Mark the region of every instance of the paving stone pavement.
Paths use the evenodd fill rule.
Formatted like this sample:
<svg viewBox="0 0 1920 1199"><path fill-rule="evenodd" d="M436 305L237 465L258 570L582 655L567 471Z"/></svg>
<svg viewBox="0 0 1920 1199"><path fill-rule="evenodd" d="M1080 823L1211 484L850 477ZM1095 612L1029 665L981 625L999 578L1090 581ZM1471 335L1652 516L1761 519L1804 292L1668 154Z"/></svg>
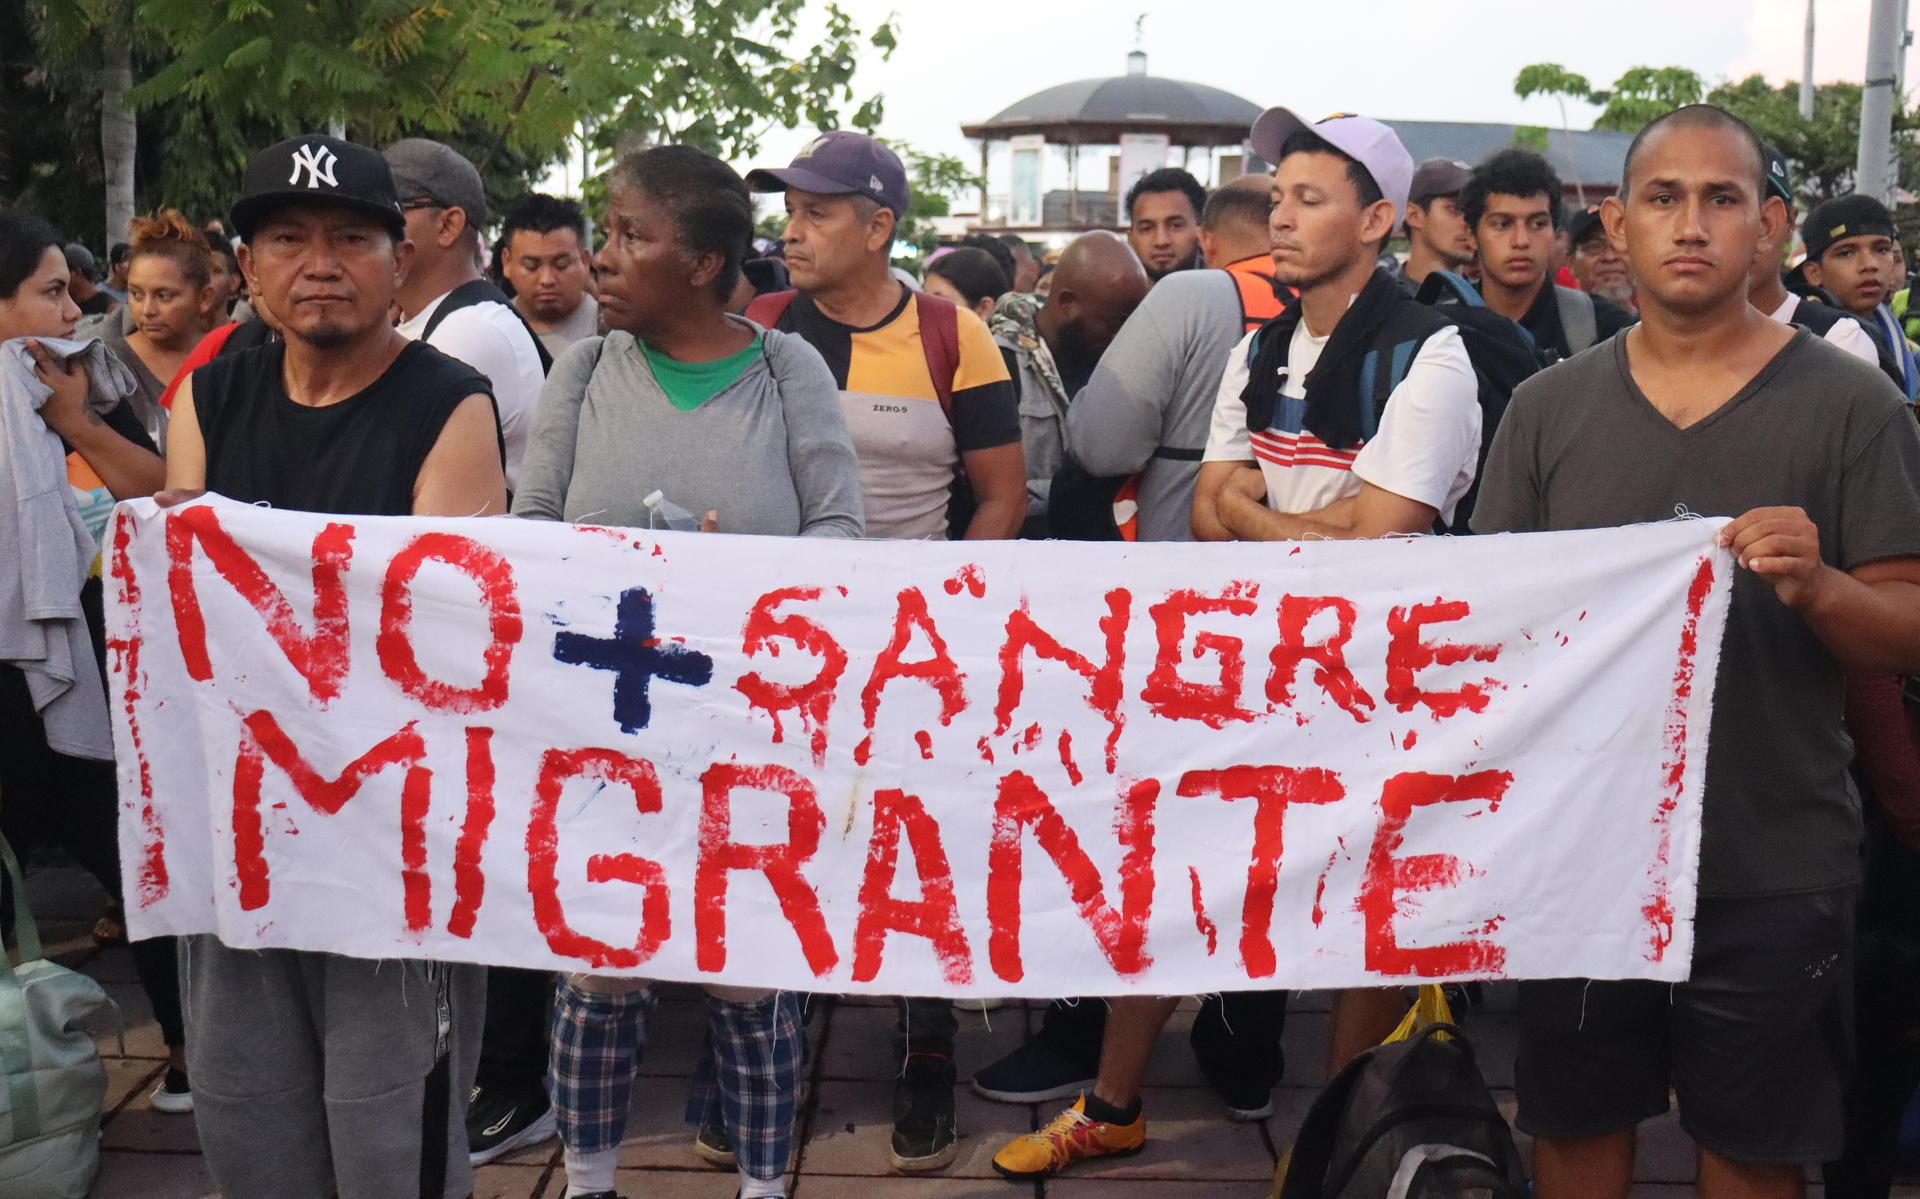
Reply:
<svg viewBox="0 0 1920 1199"><path fill-rule="evenodd" d="M1294 997L1284 1040L1289 1072L1275 1096L1275 1116L1252 1124L1231 1124L1199 1074L1185 1040L1195 1004L1183 1004L1156 1049L1144 1098L1150 1132L1146 1149L1131 1157L1082 1165L1060 1179L1017 1185L996 1176L989 1162L1002 1143L1052 1118L1059 1104L1013 1105L981 1101L962 1085L957 1101L962 1141L958 1161L935 1175L904 1178L887 1168L893 1010L886 1002L860 998L825 1001L811 1023L811 1091L803 1108L789 1195L796 1199L1022 1199L1260 1199L1276 1165L1277 1147L1287 1144L1324 1077L1328 996L1307 991ZM109 1075L100 1172L91 1199L218 1199L199 1149L192 1117L161 1114L148 1101L164 1070L165 1050L125 949L96 949L89 933L105 899L89 878L69 867L31 871L27 890L52 958L97 978L122 1009L125 1045L104 1028L98 1037ZM616 1181L627 1199L728 1199L737 1176L706 1166L692 1151L693 1129L681 1120L689 1074L705 1024L697 988L671 987L658 1008ZM1671 1116L1642 1129L1633 1199L1678 1199L1691 1193L1694 1171L1691 1145ZM562 1199L565 1187L557 1143L549 1141L477 1170L475 1199ZM993 1012L963 1009L955 1062L962 1079L1016 1045L1039 1020L1039 1005L1010 1001ZM1511 986L1495 986L1468 1022L1490 1086L1503 1109L1512 1117L1513 995ZM1920 1199L1920 1186L1899 1186L1894 1199Z"/></svg>

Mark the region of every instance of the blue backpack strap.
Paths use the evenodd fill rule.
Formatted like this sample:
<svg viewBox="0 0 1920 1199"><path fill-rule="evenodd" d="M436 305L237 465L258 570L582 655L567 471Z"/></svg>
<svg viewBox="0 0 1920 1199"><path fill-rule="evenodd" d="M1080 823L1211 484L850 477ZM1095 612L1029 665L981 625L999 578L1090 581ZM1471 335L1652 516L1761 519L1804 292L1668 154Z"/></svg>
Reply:
<svg viewBox="0 0 1920 1199"><path fill-rule="evenodd" d="M1470 307L1485 307L1484 299L1473 285L1462 276L1450 271L1437 270L1430 273L1422 283L1416 297L1418 302L1431 306L1446 302L1456 303Z"/></svg>
<svg viewBox="0 0 1920 1199"><path fill-rule="evenodd" d="M1371 441L1377 432L1378 422L1378 407L1374 401L1379 365L1379 350L1370 348L1363 357L1358 382L1358 398L1362 441Z"/></svg>

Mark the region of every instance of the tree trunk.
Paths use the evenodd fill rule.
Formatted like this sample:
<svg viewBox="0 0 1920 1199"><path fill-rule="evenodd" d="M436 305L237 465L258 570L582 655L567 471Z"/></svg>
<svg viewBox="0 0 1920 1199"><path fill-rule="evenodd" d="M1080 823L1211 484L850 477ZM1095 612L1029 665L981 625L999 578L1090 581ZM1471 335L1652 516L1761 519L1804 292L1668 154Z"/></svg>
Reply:
<svg viewBox="0 0 1920 1199"><path fill-rule="evenodd" d="M134 183L137 131L134 115L124 101L132 85L130 29L124 26L105 30L101 76L101 144L105 183L105 230L107 246L125 239L128 226L135 214L135 194Z"/></svg>

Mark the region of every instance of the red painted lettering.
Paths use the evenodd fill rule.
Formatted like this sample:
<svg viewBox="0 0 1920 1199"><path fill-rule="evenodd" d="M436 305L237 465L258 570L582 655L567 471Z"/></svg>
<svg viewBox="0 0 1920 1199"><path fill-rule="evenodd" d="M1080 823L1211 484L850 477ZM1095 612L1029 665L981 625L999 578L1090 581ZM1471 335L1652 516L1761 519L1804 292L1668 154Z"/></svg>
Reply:
<svg viewBox="0 0 1920 1199"><path fill-rule="evenodd" d="M129 554L133 517L124 511L114 516L110 576L115 580L128 634L122 637L108 636L107 649L116 656L120 676L124 681L120 698L134 758L140 799L138 809L139 828L143 841L133 886L135 897L141 905L150 905L165 897L171 888L166 862L164 834L156 809L151 761L146 751L138 710L144 681L140 661L143 639L140 630L142 597Z"/></svg>
<svg viewBox="0 0 1920 1199"><path fill-rule="evenodd" d="M323 708L340 695L349 667L349 631L345 574L351 559L354 530L349 524L328 523L312 542L313 632L304 632L286 597L257 562L224 531L213 508L202 506L175 511L166 517L165 540L169 561L168 580L182 654L189 676L202 682L212 678L204 618L195 584L192 549L196 540L214 567L260 615L272 640L307 683L312 702Z"/></svg>
<svg viewBox="0 0 1920 1199"><path fill-rule="evenodd" d="M899 592L892 639L878 657L861 697L866 736L855 749L855 763L865 765L870 759L873 730L882 691L890 680L897 678L918 678L934 688L941 701L940 723L947 725L965 708L964 675L953 660L930 615L923 593L918 588L908 587ZM901 659L917 627L927 637L933 656L910 664Z"/></svg>
<svg viewBox="0 0 1920 1199"><path fill-rule="evenodd" d="M541 759L526 838L529 866L528 882L537 926L555 953L582 960L593 968L633 968L649 960L670 934L669 887L664 869L656 862L630 854L594 854L586 862L586 878L590 883L624 882L644 887L636 945L629 948L615 946L573 929L567 922L558 891L558 804L567 781L584 777L624 786L632 792L637 810L644 815L661 811L662 799L656 773L651 762L600 748L571 750L548 749Z"/></svg>
<svg viewBox="0 0 1920 1199"><path fill-rule="evenodd" d="M1116 816L1115 829L1124 854L1119 871L1120 908L1109 905L1100 872L1082 849L1074 832L1029 775L1012 771L1002 779L995 805L995 818L989 852L987 895L990 925L989 953L994 973L1004 981L1017 982L1024 977L1020 938L1024 832L1028 828L1066 881L1073 900L1114 970L1123 975L1137 974L1152 963L1144 945L1153 899L1154 811L1160 787L1156 779L1132 783Z"/></svg>
<svg viewBox="0 0 1920 1199"><path fill-rule="evenodd" d="M1365 722L1376 701L1359 684L1344 659L1344 648L1351 638L1358 614L1351 600L1332 596L1314 597L1283 595L1278 604L1279 640L1270 654L1272 669L1266 685L1267 696L1274 705L1291 706L1296 672L1303 662L1314 662L1313 680L1333 702L1359 722ZM1322 611L1333 612L1338 622L1336 632L1324 641L1316 644L1306 642L1306 629L1313 616Z"/></svg>
<svg viewBox="0 0 1920 1199"><path fill-rule="evenodd" d="M407 694L434 711L471 713L496 709L507 700L509 660L524 631L511 567L498 553L468 538L446 533L426 533L414 538L390 561L383 584L381 621L375 647L384 672ZM467 574L478 586L487 613L490 642L483 656L485 674L477 686L463 688L427 677L418 662L411 640L412 584L427 561L438 561Z"/></svg>
<svg viewBox="0 0 1920 1199"><path fill-rule="evenodd" d="M996 736L1005 734L1010 729L1024 689L1023 654L1029 648L1038 657L1061 662L1088 681L1087 705L1107 721L1106 758L1109 773L1115 768L1117 744L1125 719L1120 707L1123 698L1124 640L1130 620L1131 593L1124 588L1114 588L1105 597L1109 613L1098 622L1105 640L1105 661L1097 667L1089 657L1068 648L1034 622L1025 596L1007 620L1007 638L1000 651L1001 678L996 709Z"/></svg>
<svg viewBox="0 0 1920 1199"><path fill-rule="evenodd" d="M1675 914L1665 876L1671 853L1671 820L1683 793L1688 755L1688 705L1691 696L1699 645L1698 627L1705 603L1712 590L1715 572L1712 558L1702 557L1689 588L1686 610L1665 724L1667 757L1663 763L1665 790L1653 817L1658 840L1651 871L1654 887L1641 912L1648 926L1649 942L1645 955L1648 961L1660 962L1673 941Z"/></svg>
<svg viewBox="0 0 1920 1199"><path fill-rule="evenodd" d="M1436 601L1432 603L1392 608L1388 620L1390 636L1386 661L1386 698L1398 711L1409 712L1419 703L1429 708L1436 718L1452 716L1463 708L1476 713L1484 710L1489 702L1489 690L1500 686L1490 678L1449 691L1434 691L1421 688L1416 679L1417 671L1430 666L1448 666L1471 660L1490 662L1498 659L1499 645L1431 644L1421 641L1421 630L1425 625L1456 621L1470 614L1469 605L1462 601Z"/></svg>
<svg viewBox="0 0 1920 1199"><path fill-rule="evenodd" d="M485 881L481 860L495 812L494 800L495 766L491 751L492 728L471 727L466 730L466 775L468 791L468 805L465 820L457 842L454 865L455 901L447 926L450 934L462 938L471 938L479 907L484 897Z"/></svg>
<svg viewBox="0 0 1920 1199"><path fill-rule="evenodd" d="M819 599L820 587L790 587L769 592L758 598L743 627L743 654L750 659L764 650L777 658L782 650L776 639L784 639L821 661L819 672L805 683L785 684L771 682L755 671L741 677L734 686L752 706L765 710L774 722L774 742L784 740L781 712L793 710L808 733L815 766L823 765L828 740L827 723L836 688L849 659L843 647L820 625L797 615L777 616L776 611L782 604Z"/></svg>
<svg viewBox="0 0 1920 1199"><path fill-rule="evenodd" d="M695 881L696 964L702 972L719 972L726 964L726 909L729 875L734 871L758 871L765 875L779 901L783 914L797 935L808 964L817 976L826 976L838 960L816 893L799 869L816 852L826 824L811 782L797 772L775 765L746 766L730 763L715 763L702 775L703 803ZM731 827L731 794L741 788L779 793L788 800L788 841L775 844L743 844L733 841Z"/></svg>
<svg viewBox="0 0 1920 1199"><path fill-rule="evenodd" d="M874 826L859 896L860 912L854 936L853 979L862 982L872 981L880 970L886 932L895 931L925 938L933 944L946 982L957 985L971 982L971 951L959 923L951 872L937 825L920 800L897 789L881 789L874 794ZM890 894L898 862L900 836L904 829L921 883L920 900L896 899Z"/></svg>
<svg viewBox="0 0 1920 1199"><path fill-rule="evenodd" d="M241 909L258 910L270 901L270 877L265 855L261 807L265 762L270 761L288 776L297 795L318 813L335 815L363 786L369 777L393 765L407 768L401 795L401 856L405 915L409 931L424 930L430 922L430 882L425 870L425 823L430 797L432 771L421 763L427 753L423 737L411 723L354 759L334 779L323 776L304 757L270 712L260 710L246 717L234 773L233 810L236 873Z"/></svg>
<svg viewBox="0 0 1920 1199"><path fill-rule="evenodd" d="M1141 697L1157 715L1170 720L1197 720L1216 730L1233 721L1251 721L1255 714L1240 707L1239 700L1245 673L1244 644L1242 638L1205 631L1194 635L1193 658L1212 652L1219 662L1219 676L1216 682L1202 683L1183 679L1179 670L1189 617L1210 613L1226 613L1245 616L1254 613L1258 585L1247 581L1235 581L1216 597L1191 590L1176 590L1149 610L1155 626L1158 652Z"/></svg>
<svg viewBox="0 0 1920 1199"><path fill-rule="evenodd" d="M1242 917L1241 956L1250 978L1272 977L1278 965L1270 934L1279 873L1284 852L1283 832L1285 811L1290 803L1325 804L1340 801L1345 793L1338 775L1326 769L1240 766L1219 770L1186 772L1179 781L1178 794L1191 798L1213 793L1226 800L1255 799L1254 832Z"/></svg>
<svg viewBox="0 0 1920 1199"><path fill-rule="evenodd" d="M1381 819L1370 852L1358 902L1366 922L1365 963L1368 969L1389 977L1500 973L1505 961L1504 947L1478 938L1428 947L1408 947L1398 944L1393 927L1401 894L1452 887L1462 875L1458 858L1442 854L1396 856L1404 843L1404 831L1414 808L1445 803L1485 802L1490 810L1496 810L1512 780L1510 772L1483 771L1458 777L1414 772L1389 777L1381 795Z"/></svg>

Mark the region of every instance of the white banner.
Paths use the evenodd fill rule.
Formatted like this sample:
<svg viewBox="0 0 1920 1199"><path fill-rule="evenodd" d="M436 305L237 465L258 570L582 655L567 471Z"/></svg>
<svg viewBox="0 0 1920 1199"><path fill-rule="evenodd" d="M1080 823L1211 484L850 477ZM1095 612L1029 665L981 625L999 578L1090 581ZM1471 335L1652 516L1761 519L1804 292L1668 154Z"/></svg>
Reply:
<svg viewBox="0 0 1920 1199"><path fill-rule="evenodd" d="M1710 520L1551 535L1266 545L852 542L655 533L500 519L347 518L266 510L215 498L163 512L144 500L115 514L107 589L129 922L135 935L214 932L228 942L832 991L1036 996L1355 985L1394 979L1585 976L1681 979L1687 975L1710 705L1732 567Z"/></svg>

